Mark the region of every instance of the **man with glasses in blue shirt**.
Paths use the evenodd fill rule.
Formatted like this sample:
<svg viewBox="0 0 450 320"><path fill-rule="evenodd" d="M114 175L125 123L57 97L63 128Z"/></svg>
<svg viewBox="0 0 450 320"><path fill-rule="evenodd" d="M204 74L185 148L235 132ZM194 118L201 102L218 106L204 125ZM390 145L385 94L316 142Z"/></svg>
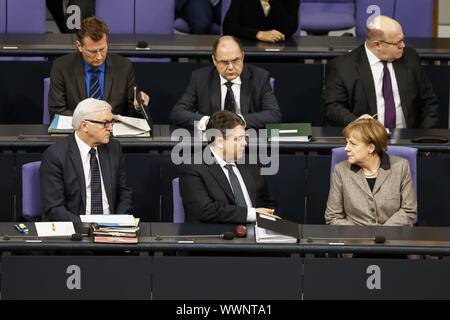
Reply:
<svg viewBox="0 0 450 320"><path fill-rule="evenodd" d="M421 66L417 52L412 48L405 46L405 36L401 26L397 21L385 16L378 16L369 23L366 29L366 43L346 55L334 59L328 64L329 72L322 95L325 117L328 123L334 126L344 127L357 118L370 118L375 117L387 128L432 128L438 126L438 102L430 82Z"/></svg>
<svg viewBox="0 0 450 320"><path fill-rule="evenodd" d="M40 181L44 221L67 221L80 222L79 215L92 214L133 214L133 203L131 189L128 185L125 164L125 159L118 141L110 138L115 116L111 113L111 106L105 101L89 98L80 102L73 113L72 126L76 129L74 133L49 147L43 154L40 170Z"/></svg>
<svg viewBox="0 0 450 320"><path fill-rule="evenodd" d="M49 113L51 118L56 114L71 115L78 103L86 98L93 98L107 101L112 107L112 113L130 116L140 116L139 105L136 99L136 82L134 70L131 61L119 55L108 53L108 28L102 20L95 17L90 17L83 20L77 33L76 45L78 52L66 55L55 60L52 67L50 78L50 88L48 100ZM143 92L141 97L147 107L150 98Z"/></svg>
<svg viewBox="0 0 450 320"><path fill-rule="evenodd" d="M278 104L270 84L269 72L261 68L244 63L244 54L240 41L232 36L223 36L214 42L212 58L214 66L202 68L193 72L188 86L185 92L173 108L169 117L170 123L176 126L190 129L194 128L195 121L198 130L205 130L209 117L217 111L226 110L239 114L244 120L247 128L257 129L264 128L267 123L274 123L281 122L281 115Z"/></svg>

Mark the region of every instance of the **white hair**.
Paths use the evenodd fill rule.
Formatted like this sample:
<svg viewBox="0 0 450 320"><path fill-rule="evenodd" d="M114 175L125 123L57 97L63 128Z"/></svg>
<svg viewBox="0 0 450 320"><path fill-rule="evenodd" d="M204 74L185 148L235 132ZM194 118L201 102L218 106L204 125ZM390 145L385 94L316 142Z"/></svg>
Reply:
<svg viewBox="0 0 450 320"><path fill-rule="evenodd" d="M83 100L79 103L74 111L72 121L72 125L75 130L78 130L82 121L88 119L95 120L91 118L93 114L101 112L112 109L111 105L107 102L103 100L100 100L92 98L88 98Z"/></svg>

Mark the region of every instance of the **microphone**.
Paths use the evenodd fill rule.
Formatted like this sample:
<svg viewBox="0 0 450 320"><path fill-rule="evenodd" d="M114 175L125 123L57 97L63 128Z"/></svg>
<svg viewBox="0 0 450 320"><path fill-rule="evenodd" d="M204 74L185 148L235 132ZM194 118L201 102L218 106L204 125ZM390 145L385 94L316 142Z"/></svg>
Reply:
<svg viewBox="0 0 450 320"><path fill-rule="evenodd" d="M386 240L385 236L379 235L376 236L371 238L319 238L307 237L307 242L310 243L314 242L316 240L368 240L373 241L378 244L381 244L386 242Z"/></svg>
<svg viewBox="0 0 450 320"><path fill-rule="evenodd" d="M136 47L137 50L150 50L150 48L148 48L148 43L145 41L138 41Z"/></svg>
<svg viewBox="0 0 450 320"><path fill-rule="evenodd" d="M139 105L141 111L150 128L150 132L153 136L153 121L149 114L147 112L144 105L144 102L141 95L142 91L139 91L136 96L136 99Z"/></svg>
<svg viewBox="0 0 450 320"><path fill-rule="evenodd" d="M247 230L245 225L237 225L236 228L236 235L239 237L246 237Z"/></svg>
<svg viewBox="0 0 450 320"><path fill-rule="evenodd" d="M57 240L66 240L77 241L81 241L83 237L83 235L79 233L75 233L69 236L63 236L45 237L33 236L29 235L15 236L11 236L6 234L2 237L4 241L8 241L12 239L24 239L45 240L50 240L48 239Z"/></svg>
<svg viewBox="0 0 450 320"><path fill-rule="evenodd" d="M160 241L164 238L180 238L187 239L206 238L221 238L225 240L230 240L234 239L235 235L233 232L224 232L224 233L217 235L184 235L170 236L166 236L156 235L155 239L156 241Z"/></svg>

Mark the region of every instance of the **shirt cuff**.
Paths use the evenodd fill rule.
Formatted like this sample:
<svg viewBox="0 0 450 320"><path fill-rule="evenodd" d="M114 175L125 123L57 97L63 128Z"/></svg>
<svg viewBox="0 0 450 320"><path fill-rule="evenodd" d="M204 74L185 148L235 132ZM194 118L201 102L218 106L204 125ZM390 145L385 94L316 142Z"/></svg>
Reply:
<svg viewBox="0 0 450 320"><path fill-rule="evenodd" d="M203 116L198 123L197 128L199 129L197 130L205 131L206 129L206 121L211 117L207 116Z"/></svg>
<svg viewBox="0 0 450 320"><path fill-rule="evenodd" d="M256 222L256 208L251 208L249 207L247 211L247 222L250 223Z"/></svg>

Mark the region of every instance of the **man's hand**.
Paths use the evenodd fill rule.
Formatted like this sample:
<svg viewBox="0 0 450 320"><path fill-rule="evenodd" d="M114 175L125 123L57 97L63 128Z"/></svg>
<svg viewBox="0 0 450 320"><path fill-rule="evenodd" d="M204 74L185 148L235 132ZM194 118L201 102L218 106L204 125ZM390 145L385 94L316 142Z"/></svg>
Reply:
<svg viewBox="0 0 450 320"><path fill-rule="evenodd" d="M261 41L269 42L273 42L272 43L280 41L285 40L285 35L282 33L274 29L273 30L265 31L260 31L256 34L256 38Z"/></svg>
<svg viewBox="0 0 450 320"><path fill-rule="evenodd" d="M137 89L138 88L134 87L134 106L136 110L140 110L140 108L139 104L137 100ZM149 102L149 97L145 92L141 91L141 98L143 101L144 106L147 106Z"/></svg>

